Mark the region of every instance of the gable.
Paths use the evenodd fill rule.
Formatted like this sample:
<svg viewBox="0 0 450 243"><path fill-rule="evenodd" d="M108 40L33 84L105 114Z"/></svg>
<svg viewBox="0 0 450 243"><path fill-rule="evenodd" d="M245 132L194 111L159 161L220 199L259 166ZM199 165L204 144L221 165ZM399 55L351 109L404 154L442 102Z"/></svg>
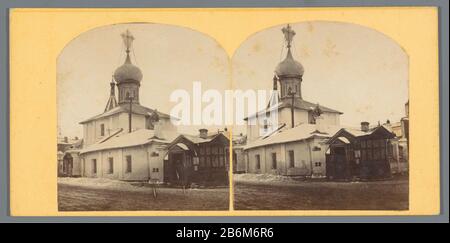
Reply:
<svg viewBox="0 0 450 243"><path fill-rule="evenodd" d="M356 137L343 128L344 129L341 129L326 142L329 144L342 144L345 142L341 139L340 138L342 137L346 139L351 143L353 143L356 139Z"/></svg>

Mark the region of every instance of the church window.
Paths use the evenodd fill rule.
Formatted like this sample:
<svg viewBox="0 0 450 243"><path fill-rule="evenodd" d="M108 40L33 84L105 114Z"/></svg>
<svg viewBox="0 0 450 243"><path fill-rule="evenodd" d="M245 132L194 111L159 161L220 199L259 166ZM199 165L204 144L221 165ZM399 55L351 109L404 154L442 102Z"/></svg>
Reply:
<svg viewBox="0 0 450 243"><path fill-rule="evenodd" d="M97 160L96 159L92 159L92 173L95 174L97 173Z"/></svg>
<svg viewBox="0 0 450 243"><path fill-rule="evenodd" d="M132 159L131 155L127 155L126 158L126 173L131 173L132 171Z"/></svg>
<svg viewBox="0 0 450 243"><path fill-rule="evenodd" d="M295 163L294 152L295 151L291 150L288 152L289 156L289 167L291 168L295 167Z"/></svg>
<svg viewBox="0 0 450 243"><path fill-rule="evenodd" d="M277 169L277 160L276 153L272 153L272 169Z"/></svg>
<svg viewBox="0 0 450 243"><path fill-rule="evenodd" d="M255 154L256 165L257 166L255 166L258 171L261 167L260 164L261 166L260 161L260 156L258 153L256 156Z"/></svg>
<svg viewBox="0 0 450 243"><path fill-rule="evenodd" d="M114 172L114 161L112 157L109 157L108 160L108 172L109 174L113 174Z"/></svg>
<svg viewBox="0 0 450 243"><path fill-rule="evenodd" d="M263 129L264 127L264 132L267 132L268 128L268 121L266 120L264 120L264 124Z"/></svg>
<svg viewBox="0 0 450 243"><path fill-rule="evenodd" d="M100 136L104 136L105 134L105 126L106 125L102 124L100 126Z"/></svg>

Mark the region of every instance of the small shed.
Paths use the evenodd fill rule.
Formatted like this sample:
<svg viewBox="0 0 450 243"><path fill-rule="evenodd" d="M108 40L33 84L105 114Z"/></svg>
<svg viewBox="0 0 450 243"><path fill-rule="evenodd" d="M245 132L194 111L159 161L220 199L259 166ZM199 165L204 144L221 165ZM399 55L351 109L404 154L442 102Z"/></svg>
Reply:
<svg viewBox="0 0 450 243"><path fill-rule="evenodd" d="M376 179L387 178L391 176L390 164L388 157L390 139L396 136L383 126L379 126L369 129L368 124L364 124L360 130L356 129L349 129L345 128L341 129L332 137L327 142L329 146L326 155L326 173L328 178L338 180L342 179L346 180L353 179Z"/></svg>
<svg viewBox="0 0 450 243"><path fill-rule="evenodd" d="M164 162L164 181L176 184L182 184L186 185L191 183L206 184L228 184L229 154L229 139L222 133L218 133L211 135L207 135L206 129L200 129L202 130L199 136L185 135L181 135L174 140L168 147L168 160Z"/></svg>

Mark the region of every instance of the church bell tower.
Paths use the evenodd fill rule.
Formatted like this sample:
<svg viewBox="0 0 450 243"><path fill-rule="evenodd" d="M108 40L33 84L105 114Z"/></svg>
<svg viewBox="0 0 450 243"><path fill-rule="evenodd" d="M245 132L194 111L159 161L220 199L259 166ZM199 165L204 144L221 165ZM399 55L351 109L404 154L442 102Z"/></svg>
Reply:
<svg viewBox="0 0 450 243"><path fill-rule="evenodd" d="M290 103L296 100L302 100L301 85L304 72L304 69L301 63L295 60L293 57L291 49L293 38L296 34L289 24L286 27L282 28L286 44L287 54L284 60L279 63L275 70L275 74L280 84L280 93L281 101L286 103Z"/></svg>
<svg viewBox="0 0 450 243"><path fill-rule="evenodd" d="M126 49L126 58L124 64L117 68L114 73L114 78L117 83L118 91L118 100L119 105L128 103L132 100L132 103L139 104L139 93L140 83L143 77L141 70L136 66L132 64L130 56L130 50L132 47L132 43L134 38L128 29L126 32L121 35Z"/></svg>

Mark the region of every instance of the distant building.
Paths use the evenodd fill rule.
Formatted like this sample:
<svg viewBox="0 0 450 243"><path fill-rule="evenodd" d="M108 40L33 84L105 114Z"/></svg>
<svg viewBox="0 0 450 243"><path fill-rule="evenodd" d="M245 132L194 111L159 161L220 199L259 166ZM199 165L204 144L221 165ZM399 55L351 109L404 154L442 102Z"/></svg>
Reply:
<svg viewBox="0 0 450 243"><path fill-rule="evenodd" d="M233 134L233 140L232 144L233 152L232 156L233 164L233 173L244 173L248 172L248 166L246 156L246 154L244 150L244 146L246 145L247 141L247 136L246 136L241 133L241 134L234 136Z"/></svg>
<svg viewBox="0 0 450 243"><path fill-rule="evenodd" d="M405 116L398 122L393 123L388 120L384 125L386 127L395 134L395 137L390 140L389 155L390 153L389 161L390 159L391 172L394 174L399 174L406 173L409 169L409 100L405 105Z"/></svg>
<svg viewBox="0 0 450 243"><path fill-rule="evenodd" d="M74 160L77 161L78 157L78 151L83 145L83 140L76 137L72 138L66 137L57 137L57 156L58 166L57 164L58 172L58 176L81 176L79 168L76 166L79 166L79 162L74 164Z"/></svg>

